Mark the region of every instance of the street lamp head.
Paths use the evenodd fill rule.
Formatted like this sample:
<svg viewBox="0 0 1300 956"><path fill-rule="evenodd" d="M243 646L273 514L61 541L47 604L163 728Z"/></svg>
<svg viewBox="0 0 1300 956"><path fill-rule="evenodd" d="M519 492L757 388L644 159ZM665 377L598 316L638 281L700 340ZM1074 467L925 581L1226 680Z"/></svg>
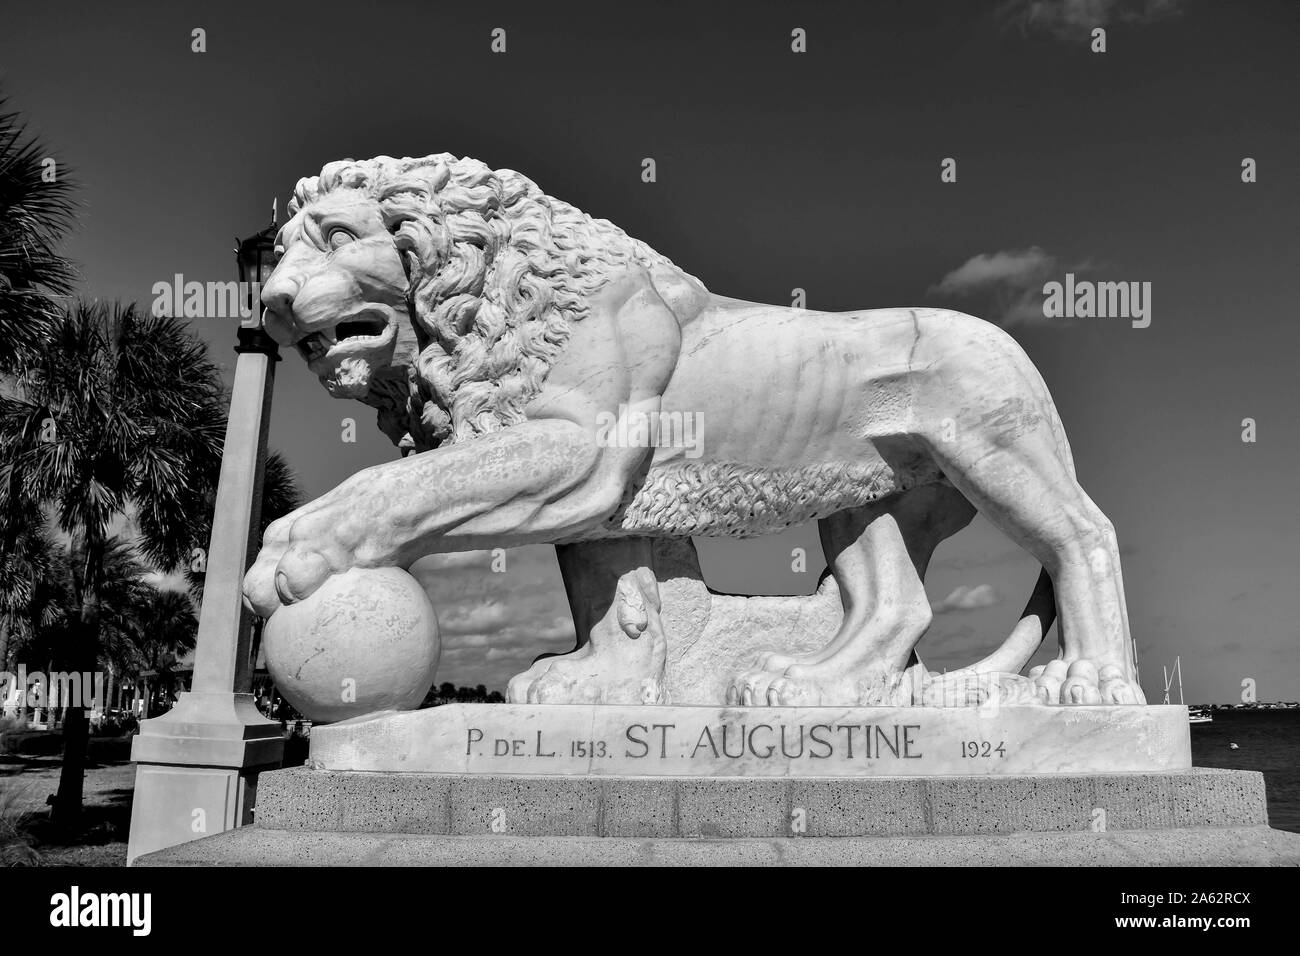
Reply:
<svg viewBox="0 0 1300 956"><path fill-rule="evenodd" d="M261 289L275 268L279 258L274 247L278 229L276 209L274 204L270 226L245 239L237 239L235 252L238 266L241 295L245 298L246 317L241 323L238 351L260 351L278 359L278 353L275 344L262 328Z"/></svg>
<svg viewBox="0 0 1300 956"><path fill-rule="evenodd" d="M251 318L248 324L260 326L261 308L257 299L260 295L260 290L279 260L275 252L275 240L278 229L276 208L273 204L272 222L266 228L247 238L236 241L236 255L241 286L248 296L247 304Z"/></svg>
<svg viewBox="0 0 1300 956"><path fill-rule="evenodd" d="M236 255L241 282L262 284L272 272L278 259L275 253L274 242L277 230L275 226L270 226L250 237L237 241Z"/></svg>

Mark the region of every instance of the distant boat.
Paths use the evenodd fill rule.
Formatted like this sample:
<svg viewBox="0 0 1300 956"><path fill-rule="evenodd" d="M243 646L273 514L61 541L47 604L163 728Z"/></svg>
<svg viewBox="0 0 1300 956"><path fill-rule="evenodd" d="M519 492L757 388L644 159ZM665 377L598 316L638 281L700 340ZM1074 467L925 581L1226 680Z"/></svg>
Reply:
<svg viewBox="0 0 1300 956"><path fill-rule="evenodd" d="M1173 669L1163 668L1165 680L1163 704L1171 704L1170 691L1173 680L1177 679L1179 691L1179 701L1180 705L1186 706L1183 697L1183 687L1181 673L1181 659L1179 655L1176 659ZM1206 707L1191 707L1189 711L1189 724L1207 724L1213 721L1212 713Z"/></svg>

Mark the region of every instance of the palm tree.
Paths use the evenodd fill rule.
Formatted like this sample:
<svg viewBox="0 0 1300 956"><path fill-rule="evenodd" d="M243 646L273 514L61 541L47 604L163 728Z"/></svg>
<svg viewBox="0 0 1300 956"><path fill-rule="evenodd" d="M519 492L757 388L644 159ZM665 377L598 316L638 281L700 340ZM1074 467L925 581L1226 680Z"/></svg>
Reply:
<svg viewBox="0 0 1300 956"><path fill-rule="evenodd" d="M160 592L148 580L151 569L140 558L132 542L120 536L110 540L105 552L104 571L99 594L100 608L100 666L109 670L110 680L104 684L111 700L113 685L126 675L135 675L142 669L137 646L143 638L144 625L140 624L148 609ZM72 606L71 569L78 566L82 559L74 547L69 549L68 558L64 565L65 605Z"/></svg>
<svg viewBox="0 0 1300 956"><path fill-rule="evenodd" d="M52 297L66 295L71 289L72 268L55 249L74 222L73 183L57 164L51 165L50 150L38 138L27 135L19 115L7 108L7 100L0 95L0 396L11 393L15 386L11 373L32 355L56 308ZM0 670L7 670L17 648L31 638L34 628L48 623L54 607L43 584L52 565L53 545L40 512L0 511Z"/></svg>
<svg viewBox="0 0 1300 956"><path fill-rule="evenodd" d="M73 183L59 166L50 164L50 150L37 138L28 136L19 115L7 109L7 101L0 96L0 373L11 371L31 354L55 308L50 298L70 293L73 273L68 261L54 251L74 222Z"/></svg>
<svg viewBox="0 0 1300 956"><path fill-rule="evenodd" d="M195 648L198 623L189 594L174 590L156 590L135 612L134 645L136 672L152 672L153 681L146 699L151 701L155 692L169 692L174 689L178 678L177 665L184 655Z"/></svg>
<svg viewBox="0 0 1300 956"><path fill-rule="evenodd" d="M53 538L43 520L33 516L25 521L12 523L13 531L0 530L0 672L15 673L18 652L43 630L51 626L59 615L59 591L55 578L58 556ZM21 695L18 714L26 718L26 695ZM8 688L0 685L0 703L7 698Z"/></svg>
<svg viewBox="0 0 1300 956"><path fill-rule="evenodd" d="M19 640L11 642L11 654L15 662L25 645L28 665L34 661L41 665L61 655L59 650L73 626L65 610L73 605L74 575L84 561L84 550L74 538L64 544L57 543L47 529L38 525L34 538L42 544L25 552L11 551L4 555L18 572L7 582L0 582L0 596L13 595L21 610L9 613L16 623L12 630ZM106 544L100 598L101 651L107 664L119 673L130 669L131 654L124 655L119 648L132 647L137 640L139 611L157 592L147 581L148 568L140 561L130 541L112 537ZM18 564L20 555L29 559L28 565ZM1 668L13 673L16 667L12 664Z"/></svg>
<svg viewBox="0 0 1300 956"><path fill-rule="evenodd" d="M133 307L81 301L56 316L22 374L20 394L0 397L0 444L8 453L0 463L0 514L24 513L38 507L53 516L59 528L77 541L79 557L71 571L70 627L62 668L78 672L95 669L100 649L101 607L111 522L131 510L138 533L138 548L148 563L167 572L176 569L199 540L211 476L218 474L224 424L220 378L202 343L178 319L141 314ZM74 825L80 815L88 727L84 707L69 707L64 729L64 758L53 817L65 826Z"/></svg>

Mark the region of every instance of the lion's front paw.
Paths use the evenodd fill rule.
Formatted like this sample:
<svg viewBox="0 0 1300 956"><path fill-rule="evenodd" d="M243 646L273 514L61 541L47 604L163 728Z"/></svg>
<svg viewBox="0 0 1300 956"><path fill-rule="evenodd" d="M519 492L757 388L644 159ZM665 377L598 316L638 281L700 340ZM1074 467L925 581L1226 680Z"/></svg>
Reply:
<svg viewBox="0 0 1300 956"><path fill-rule="evenodd" d="M269 618L279 607L301 601L316 591L330 576L357 566L356 553L360 538L354 517L338 513L337 508L322 499L275 521L268 527L257 559L245 575L243 589L246 602L260 617Z"/></svg>

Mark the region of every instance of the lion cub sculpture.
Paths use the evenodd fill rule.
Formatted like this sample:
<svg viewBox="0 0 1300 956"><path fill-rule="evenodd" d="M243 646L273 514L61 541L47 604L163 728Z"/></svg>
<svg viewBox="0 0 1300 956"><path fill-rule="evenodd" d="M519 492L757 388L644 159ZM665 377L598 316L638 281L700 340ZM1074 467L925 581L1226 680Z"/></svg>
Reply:
<svg viewBox="0 0 1300 956"><path fill-rule="evenodd" d="M955 677L978 684L977 698L1069 705L1142 703L1113 526L1077 482L1066 435L1046 386L1025 354L1003 330L968 315L935 309L887 309L831 314L723 298L624 231L547 195L522 174L448 154L334 162L298 184L277 243L282 258L263 289L266 331L283 345L295 347L331 394L377 408L379 427L409 455L365 470L271 526L244 586L250 605L263 616L312 594L329 576L353 567L407 566L428 553L555 543L580 642L574 653L541 660L509 685L512 700L663 703L664 632L653 555L656 539L715 535L756 536L815 519L844 609L838 629L820 648L757 653L726 682L728 701L747 705L935 703ZM977 510L1029 552L1044 569L1020 622L1000 649L956 675L931 675L908 665L932 618L922 579L936 545L968 524ZM1058 660L1017 677L1060 610ZM653 426L690 420L700 426L691 444L668 440Z"/></svg>

